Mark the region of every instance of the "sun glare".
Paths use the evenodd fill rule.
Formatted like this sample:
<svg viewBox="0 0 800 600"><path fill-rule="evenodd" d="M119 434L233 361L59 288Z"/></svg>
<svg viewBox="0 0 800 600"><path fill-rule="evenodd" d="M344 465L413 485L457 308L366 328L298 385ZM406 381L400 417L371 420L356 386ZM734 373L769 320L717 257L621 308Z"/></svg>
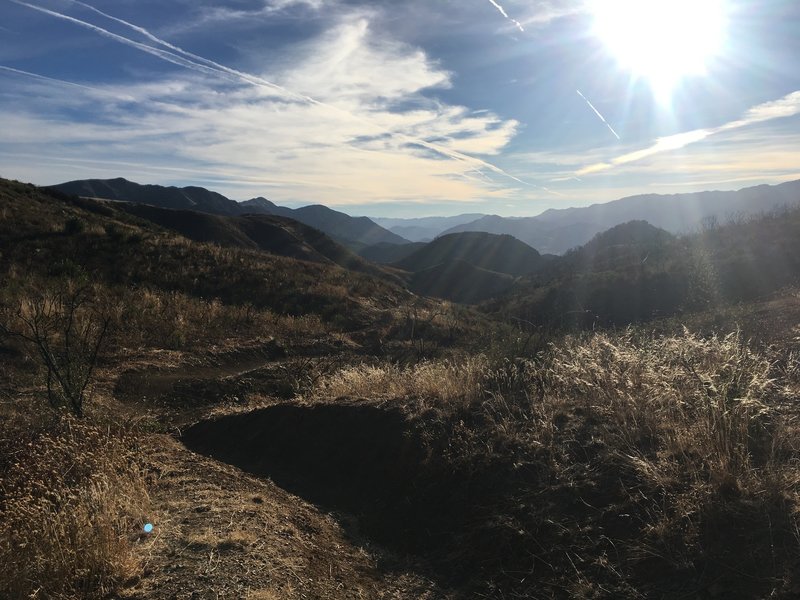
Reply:
<svg viewBox="0 0 800 600"><path fill-rule="evenodd" d="M623 67L648 80L657 96L662 98L669 97L676 84L686 76L705 75L708 63L722 50L726 29L726 13L724 0L592 0L595 33L603 41Z"/></svg>

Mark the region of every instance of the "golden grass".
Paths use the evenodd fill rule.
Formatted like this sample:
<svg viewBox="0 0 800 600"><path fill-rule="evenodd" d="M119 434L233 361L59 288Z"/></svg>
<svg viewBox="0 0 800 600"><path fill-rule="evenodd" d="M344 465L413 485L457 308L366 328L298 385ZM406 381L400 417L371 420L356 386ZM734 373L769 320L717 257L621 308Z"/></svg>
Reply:
<svg viewBox="0 0 800 600"><path fill-rule="evenodd" d="M653 472L653 466L645 463L657 463L656 472L691 469L697 480L709 481L714 485L746 485L773 468L775 459L792 441L785 437L787 432L778 427L778 410L785 399L784 389L776 381L772 362L746 345L738 333L702 338L686 331L682 335L637 339L631 332L621 335L595 334L587 339L569 338L554 350L547 375L551 397L569 398L596 411L619 439L619 445L634 455L651 449L647 457L638 456L635 463L646 472Z"/></svg>
<svg viewBox="0 0 800 600"><path fill-rule="evenodd" d="M0 597L12 599L33 597L52 598L101 598L137 572L139 566L134 551L134 543L146 519L149 503L143 476L128 441L105 429L64 416L59 423L36 433L10 432L6 430L0 443L7 458L0 471L0 559Z"/></svg>
<svg viewBox="0 0 800 600"><path fill-rule="evenodd" d="M392 364L387 364L376 366L363 364L342 369L322 379L312 393L311 398L316 400L331 399L348 396L354 397L388 399L413 397L430 400L451 401L476 398L481 392L488 370L488 363L484 356L479 355L459 360L425 361L409 367L402 367Z"/></svg>

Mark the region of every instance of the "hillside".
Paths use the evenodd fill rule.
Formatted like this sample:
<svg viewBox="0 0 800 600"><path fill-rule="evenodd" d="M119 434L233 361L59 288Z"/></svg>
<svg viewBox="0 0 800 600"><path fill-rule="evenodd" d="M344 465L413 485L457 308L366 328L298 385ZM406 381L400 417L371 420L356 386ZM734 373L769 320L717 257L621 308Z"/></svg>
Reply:
<svg viewBox="0 0 800 600"><path fill-rule="evenodd" d="M195 241L216 243L221 246L257 249L283 256L320 263L334 263L345 268L379 277L390 278L388 274L363 260L351 251L319 231L289 218L264 215L222 216L192 211L165 209L147 205L120 202L119 209L181 234Z"/></svg>
<svg viewBox="0 0 800 600"><path fill-rule="evenodd" d="M391 243L398 244L407 243L407 240L382 228L366 217L353 217L321 205L313 205L295 209L287 216L313 227L324 231L342 243L350 245L357 250L360 245L368 246L380 243Z"/></svg>
<svg viewBox="0 0 800 600"><path fill-rule="evenodd" d="M414 242L402 244L380 243L362 248L358 252L359 256L374 263L387 265L400 261L425 246L425 242Z"/></svg>
<svg viewBox="0 0 800 600"><path fill-rule="evenodd" d="M176 307L220 301L224 308L221 314L246 306L283 315L313 315L351 326L372 322L367 314L377 310L388 310L409 299L410 295L382 271L380 279L368 275L375 269L319 232L288 220L266 217L219 217L187 211L176 211L73 198L53 191L1 180L0 191L5 218L0 223L3 252L0 258L0 272L5 274L6 282L22 277L26 287L43 278L82 273L98 285L108 286L108 294L124 296L132 307L147 289L166 306L177 302ZM334 260L357 270L342 269ZM127 211L151 218L147 222Z"/></svg>
<svg viewBox="0 0 800 600"><path fill-rule="evenodd" d="M464 304L475 304L503 294L513 286L514 278L509 274L492 271L478 267L464 260L452 259L418 271L414 272L410 279L410 290L419 295L441 298Z"/></svg>
<svg viewBox="0 0 800 600"><path fill-rule="evenodd" d="M624 325L656 318L730 306L736 303L754 301L800 282L800 208L738 221L687 236L677 237L641 221L629 222L598 235L586 245L554 260L538 273L522 279L507 295L488 304L487 310L501 314L507 314L552 327Z"/></svg>
<svg viewBox="0 0 800 600"><path fill-rule="evenodd" d="M541 255L533 248L508 235L497 235L475 232L444 235L427 244L394 264L396 267L412 272L418 272L450 261L463 261L482 269L515 276L530 273L538 269L543 262Z"/></svg>
<svg viewBox="0 0 800 600"><path fill-rule="evenodd" d="M473 222L451 228L443 234L471 231L482 231L491 233L512 235L543 253L561 254L572 248L585 244L596 234L629 220L642 220L675 234L691 232L701 227L703 222L715 218L721 224L732 218L767 212L786 206L792 206L800 202L800 181L793 181L773 186L763 185L730 192L703 192L687 194L661 195L654 194L634 196L606 203L581 208L551 209L535 217L511 218L487 216Z"/></svg>
<svg viewBox="0 0 800 600"><path fill-rule="evenodd" d="M63 183L50 187L67 194L85 197L124 201L166 208L189 210L225 216L243 215L248 213L265 214L288 217L322 231L338 241L355 249L381 242L405 244L406 240L386 230L364 217L355 218L320 205L292 209L278 206L262 197L240 203L214 192L198 187L167 187L156 185L143 185L120 178L106 180L80 180Z"/></svg>
<svg viewBox="0 0 800 600"><path fill-rule="evenodd" d="M419 297L393 283L316 258L331 240L277 216L212 216L136 205L90 200L0 179L0 564L0 597L19 600L36 596L68 600L208 598L452 600L522 598L726 598L791 600L800 589L798 424L800 301L797 284L800 211L708 229L698 236L675 237L640 220L619 225L529 276L491 272L456 258L408 275L410 282L469 303L511 287L492 318L465 306ZM651 316L654 302L678 301L691 315L629 328L602 328ZM552 316L576 300L606 314L554 328ZM275 241L274 226L292 238L280 242L313 260L285 257L263 250ZM652 282L648 310L634 311ZM744 331L759 332L759 343L749 343Z"/></svg>

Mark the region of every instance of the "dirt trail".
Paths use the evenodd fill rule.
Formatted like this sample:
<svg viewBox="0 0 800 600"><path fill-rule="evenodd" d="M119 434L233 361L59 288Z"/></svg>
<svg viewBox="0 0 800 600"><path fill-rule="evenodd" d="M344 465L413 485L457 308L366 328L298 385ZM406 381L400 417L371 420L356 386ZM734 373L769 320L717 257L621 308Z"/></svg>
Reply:
<svg viewBox="0 0 800 600"><path fill-rule="evenodd" d="M151 495L155 512L153 516L154 532L142 545L146 569L141 580L130 583L120 598L133 599L188 599L249 598L253 600L278 599L431 599L448 598L447 594L426 579L408 571L386 569L387 556L378 549L346 534L334 518L266 480L250 476L235 468L190 452L170 435L151 435L142 449L152 470Z"/></svg>
<svg viewBox="0 0 800 600"><path fill-rule="evenodd" d="M191 363L171 368L163 368L160 364L125 371L118 377L115 385L114 394L120 400L139 403L158 400L177 391L188 385L206 385L226 379L234 380L273 364L285 357L286 353L281 347L275 344L266 344L260 347L196 360Z"/></svg>
<svg viewBox="0 0 800 600"><path fill-rule="evenodd" d="M375 544L360 534L355 519L341 512L329 513L330 503L311 504L292 492L299 492L288 479L277 481L250 475L235 467L191 451L182 442L177 434L146 434L141 450L149 475L155 530L140 546L145 568L141 579L129 582L120 597L128 599L198 599L239 598L255 600L288 599L444 599L452 596L430 579L420 574L416 563ZM180 425L220 413L236 412L246 421L258 405L252 403L251 394L270 404L282 402L273 394L286 387L287 359L277 352L249 351L167 369L150 366L124 372L116 381L113 394L130 409L145 410L163 424ZM237 393L235 407L223 400Z"/></svg>

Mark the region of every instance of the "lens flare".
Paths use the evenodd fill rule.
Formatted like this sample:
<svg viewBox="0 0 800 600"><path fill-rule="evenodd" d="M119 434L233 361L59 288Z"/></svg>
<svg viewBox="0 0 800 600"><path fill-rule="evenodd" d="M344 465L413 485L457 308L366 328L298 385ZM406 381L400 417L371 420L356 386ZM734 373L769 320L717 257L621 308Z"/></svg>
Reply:
<svg viewBox="0 0 800 600"><path fill-rule="evenodd" d="M594 19L594 33L601 39L623 68L630 70L634 75L648 80L658 97L670 96L675 86L685 77L706 75L709 62L720 53L724 47L727 27L727 12L724 0L593 0L591 6Z"/></svg>

